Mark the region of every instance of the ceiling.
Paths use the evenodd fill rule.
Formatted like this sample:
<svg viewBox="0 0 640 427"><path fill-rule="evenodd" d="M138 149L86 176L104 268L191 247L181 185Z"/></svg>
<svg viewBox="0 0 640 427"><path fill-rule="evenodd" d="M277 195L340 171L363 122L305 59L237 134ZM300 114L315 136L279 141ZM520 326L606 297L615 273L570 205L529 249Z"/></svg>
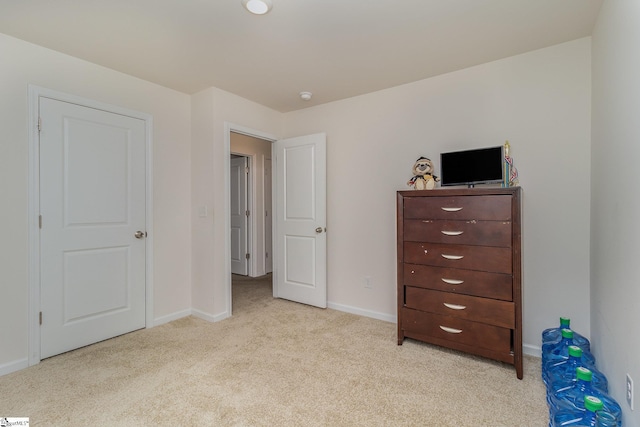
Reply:
<svg viewBox="0 0 640 427"><path fill-rule="evenodd" d="M222 89L279 111L285 112L388 88L590 35L603 0L273 0L273 9L264 16L251 15L237 0L0 0L0 32L189 94L211 87ZM302 101L298 95L302 90L314 93L311 101Z"/></svg>

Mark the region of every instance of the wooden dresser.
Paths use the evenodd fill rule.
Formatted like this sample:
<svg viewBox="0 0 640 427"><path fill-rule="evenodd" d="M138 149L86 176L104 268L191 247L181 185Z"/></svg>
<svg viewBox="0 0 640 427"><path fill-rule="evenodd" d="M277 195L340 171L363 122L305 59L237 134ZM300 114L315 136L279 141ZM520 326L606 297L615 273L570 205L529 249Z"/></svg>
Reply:
<svg viewBox="0 0 640 427"><path fill-rule="evenodd" d="M522 354L521 229L520 213L521 193L519 186L510 188L448 189L397 192L397 243L398 345L407 337L513 364L519 379L523 377Z"/></svg>

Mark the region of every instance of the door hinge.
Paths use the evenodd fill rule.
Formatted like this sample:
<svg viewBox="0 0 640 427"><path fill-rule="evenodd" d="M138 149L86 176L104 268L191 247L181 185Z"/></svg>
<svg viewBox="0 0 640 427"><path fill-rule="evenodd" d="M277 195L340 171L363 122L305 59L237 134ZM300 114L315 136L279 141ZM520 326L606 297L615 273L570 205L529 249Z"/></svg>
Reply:
<svg viewBox="0 0 640 427"><path fill-rule="evenodd" d="M248 174L249 172L249 167L247 167L249 166L245 167L245 173Z"/></svg>
<svg viewBox="0 0 640 427"><path fill-rule="evenodd" d="M39 215L39 228L42 229L42 215Z"/></svg>
<svg viewBox="0 0 640 427"><path fill-rule="evenodd" d="M269 253L267 252L265 252L265 258L269 258Z"/></svg>
<svg viewBox="0 0 640 427"><path fill-rule="evenodd" d="M38 119L37 128L39 132L41 131L42 123L41 117L38 117Z"/></svg>
<svg viewBox="0 0 640 427"><path fill-rule="evenodd" d="M246 216L249 217L250 215L250 211L248 210L246 210Z"/></svg>
<svg viewBox="0 0 640 427"><path fill-rule="evenodd" d="M247 260L250 259L250 254L248 253L247 252L246 257Z"/></svg>
<svg viewBox="0 0 640 427"><path fill-rule="evenodd" d="M43 321L43 314L40 310L39 315L39 325L42 325Z"/></svg>

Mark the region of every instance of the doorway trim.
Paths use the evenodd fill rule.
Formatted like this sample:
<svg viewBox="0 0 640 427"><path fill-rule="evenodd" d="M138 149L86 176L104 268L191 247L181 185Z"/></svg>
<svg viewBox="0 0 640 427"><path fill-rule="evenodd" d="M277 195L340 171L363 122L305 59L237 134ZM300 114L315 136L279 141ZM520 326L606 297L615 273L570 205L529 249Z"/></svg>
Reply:
<svg viewBox="0 0 640 427"><path fill-rule="evenodd" d="M224 163L224 204L225 208L224 212L225 242L225 264L224 271L226 283L225 287L226 291L226 309L227 317L232 317L232 287L231 264L231 256L230 247L231 241L230 230L231 226L230 215L230 163L229 161L231 153L231 132L233 132L262 139L271 143L279 139L274 135L270 134L240 125L225 121L224 124L224 157L226 160Z"/></svg>
<svg viewBox="0 0 640 427"><path fill-rule="evenodd" d="M29 317L28 366L40 363L40 328L39 324L40 302L40 244L39 221L40 210L39 139L39 99L43 97L139 119L145 121L146 171L146 183L145 218L148 235L145 242L145 329L153 326L153 211L153 158L152 143L153 117L149 114L37 86L28 84L28 158L28 255Z"/></svg>

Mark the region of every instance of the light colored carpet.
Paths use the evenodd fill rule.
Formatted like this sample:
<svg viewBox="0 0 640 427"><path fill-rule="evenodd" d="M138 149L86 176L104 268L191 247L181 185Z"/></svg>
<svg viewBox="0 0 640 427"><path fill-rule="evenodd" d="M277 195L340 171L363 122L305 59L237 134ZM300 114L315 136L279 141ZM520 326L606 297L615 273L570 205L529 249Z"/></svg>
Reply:
<svg viewBox="0 0 640 427"><path fill-rule="evenodd" d="M32 426L490 426L546 426L548 421L544 386L540 379L540 359L524 357L524 380L518 380L511 366L408 340L398 347L394 324L328 309L324 310L272 298L270 281L235 277L233 290L234 316L217 324L189 317L150 329L135 332L45 360L35 366L0 378L0 416L29 417Z"/></svg>

